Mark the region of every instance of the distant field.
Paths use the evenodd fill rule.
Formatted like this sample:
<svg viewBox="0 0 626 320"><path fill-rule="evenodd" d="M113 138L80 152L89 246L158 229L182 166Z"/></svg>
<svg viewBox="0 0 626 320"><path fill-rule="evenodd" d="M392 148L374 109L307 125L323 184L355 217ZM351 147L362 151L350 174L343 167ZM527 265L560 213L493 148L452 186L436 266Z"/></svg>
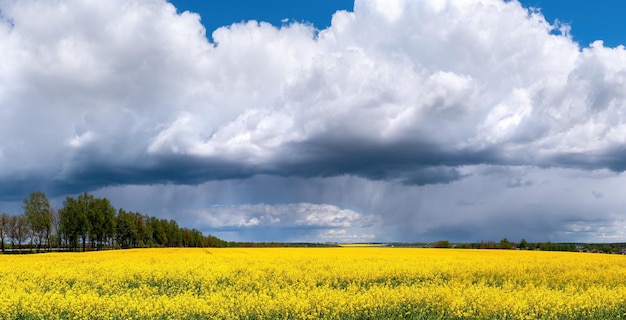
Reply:
<svg viewBox="0 0 626 320"><path fill-rule="evenodd" d="M615 319L626 317L626 256L577 253L497 250L414 249L399 248L358 248L145 249L82 253L58 253L27 255L0 255L0 318L5 319L199 319L530 319Z"/></svg>

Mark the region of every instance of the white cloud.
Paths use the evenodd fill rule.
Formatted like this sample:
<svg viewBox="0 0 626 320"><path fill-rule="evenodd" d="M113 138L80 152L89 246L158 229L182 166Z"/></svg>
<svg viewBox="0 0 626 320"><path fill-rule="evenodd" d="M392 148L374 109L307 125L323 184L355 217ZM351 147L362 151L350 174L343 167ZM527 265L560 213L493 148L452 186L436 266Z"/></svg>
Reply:
<svg viewBox="0 0 626 320"><path fill-rule="evenodd" d="M388 153L400 147L418 149L424 160L415 155L390 159L384 175L392 171L446 165L482 163L517 164L594 167L624 170L624 164L602 161L608 157L586 158L585 153L606 154L624 145L625 120L621 111L626 104L623 88L626 77L626 53L623 48L605 48L600 41L581 51L568 35L553 34L554 28L538 13L522 8L519 3L493 0L395 2L356 0L354 12L336 12L332 25L315 36L312 26L294 23L278 28L260 21L235 24L212 31L214 44L208 42L198 16L187 12L179 15L172 5L162 0L65 3L58 1L2 2L3 19L0 96L4 115L0 123L2 151L20 160L12 163L12 172L29 171L33 166L50 175L71 177L73 173L90 171L73 167L87 159L115 154L116 163L144 171L148 162L155 169L174 158L206 159L208 163L226 163L250 174L327 175L327 168L315 168L321 157L331 162L339 158L363 170L336 172L374 178L367 173L377 169L342 151L366 145L368 152ZM43 148L50 161L34 163L28 160ZM92 147L83 151L69 150L88 141ZM577 161L562 160L573 153L584 159Z"/></svg>
<svg viewBox="0 0 626 320"><path fill-rule="evenodd" d="M95 140L94 134L90 131L88 131L83 134L79 135L75 134L68 142L69 145L74 148L81 148Z"/></svg>
<svg viewBox="0 0 626 320"><path fill-rule="evenodd" d="M375 240L376 236L372 234L352 234L347 231L348 230L342 229L337 230L333 229L324 232L324 233L319 234L319 238L324 240L326 242L350 243L371 242Z"/></svg>
<svg viewBox="0 0 626 320"><path fill-rule="evenodd" d="M222 205L217 205L202 209L197 215L203 227L212 229L242 227L268 227L279 226L283 228L342 228L355 228L368 227L375 219L371 216L365 216L354 211L327 204L296 203L290 204L276 204L272 205L260 203L262 204Z"/></svg>

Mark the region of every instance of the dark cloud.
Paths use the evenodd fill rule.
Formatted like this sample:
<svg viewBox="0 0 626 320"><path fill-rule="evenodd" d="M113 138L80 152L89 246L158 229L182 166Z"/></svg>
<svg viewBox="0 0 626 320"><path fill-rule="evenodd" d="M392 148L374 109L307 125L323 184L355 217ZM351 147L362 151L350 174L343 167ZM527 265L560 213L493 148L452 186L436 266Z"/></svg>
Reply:
<svg viewBox="0 0 626 320"><path fill-rule="evenodd" d="M593 198L600 199L604 197L604 193L599 191L593 190L592 190L591 194L595 197Z"/></svg>
<svg viewBox="0 0 626 320"><path fill-rule="evenodd" d="M273 173L284 176L319 177L324 177L344 175L353 175L374 180L380 180L399 181L404 184L411 185L421 185L443 183L448 183L463 178L456 167L478 163L493 162L495 158L487 152L461 151L453 152L442 150L440 146L424 142L409 142L387 145L355 140L327 139L314 143L309 143L291 148L298 156L292 161L288 158L284 164L279 163L278 168L273 172L260 172L264 173Z"/></svg>
<svg viewBox="0 0 626 320"><path fill-rule="evenodd" d="M521 178L514 178L506 183L506 187L509 188L528 187L529 187L535 184L535 182L530 180L524 180Z"/></svg>

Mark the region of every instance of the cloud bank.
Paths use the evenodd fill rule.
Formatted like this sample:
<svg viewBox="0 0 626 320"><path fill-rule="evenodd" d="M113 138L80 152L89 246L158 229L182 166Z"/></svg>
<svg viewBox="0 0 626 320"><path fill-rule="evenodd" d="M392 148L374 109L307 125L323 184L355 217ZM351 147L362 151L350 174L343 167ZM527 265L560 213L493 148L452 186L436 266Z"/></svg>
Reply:
<svg viewBox="0 0 626 320"><path fill-rule="evenodd" d="M375 223L375 216L365 216L352 210L338 208L337 206L306 203L293 203L273 205L264 204L244 205L231 205L227 206L217 205L206 208L198 216L203 217L204 221L196 222L201 225L210 226L215 232L224 232L245 230L256 238L260 238L266 241L285 241L285 229L290 231L287 237L288 241L307 241L311 239L329 242L362 241L369 241L373 240L373 235L362 233L363 229L370 227ZM275 234L277 230L282 232Z"/></svg>
<svg viewBox="0 0 626 320"><path fill-rule="evenodd" d="M356 0L353 12L340 11L333 14L331 26L322 30L296 22L278 28L264 22L250 21L210 30L213 42L208 41L198 15L178 10L165 0L133 1L1 1L0 9L0 198L9 202L40 188L56 195L127 186L179 185L202 186L216 181L318 179L334 181L356 178L374 185L399 184L407 190L462 182L486 167L525 167L534 170L606 170L618 174L626 170L626 54L624 47L605 47L600 40L583 48L568 35L568 27L548 23L540 13L522 7L519 2L494 0L444 1ZM237 203L235 207L204 207L213 227L227 227L234 220L267 225L287 208ZM531 182L509 178L508 187L527 188ZM284 207L314 201L310 199L285 199ZM364 214L381 214L374 205L367 205ZM329 214L341 209L329 206Z"/></svg>

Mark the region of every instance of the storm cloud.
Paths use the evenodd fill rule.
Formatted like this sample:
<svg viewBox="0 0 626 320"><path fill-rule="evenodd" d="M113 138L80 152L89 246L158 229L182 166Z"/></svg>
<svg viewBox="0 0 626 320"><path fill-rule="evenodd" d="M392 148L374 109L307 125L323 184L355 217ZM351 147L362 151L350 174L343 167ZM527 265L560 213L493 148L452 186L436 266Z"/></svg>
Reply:
<svg viewBox="0 0 626 320"><path fill-rule="evenodd" d="M299 240L341 237L357 228L379 240L449 237L472 241L481 235L497 237L507 223L520 225L533 236L575 239L572 229L587 240L602 237L584 234L584 226L613 225L622 203L609 201L602 184L584 192L595 204L584 207L601 215L593 219L576 204L562 213L564 196L551 179L567 185L573 175L605 176L601 184L615 183L626 169L626 52L623 46L606 48L600 40L584 48L570 38L568 26L547 22L539 11L531 10L514 1L487 0L449 1L356 0L353 12L336 11L328 28L320 30L309 24L294 22L278 27L254 20L210 30L210 41L197 13L181 12L164 0L134 1L0 1L0 199L11 203L38 189L57 197L89 190L117 197L121 203L140 209L150 201L130 203L120 195L130 190L144 190L146 199L183 188L200 199L189 208L174 198L162 205L207 230L275 228L327 229ZM319 225L297 224L302 209L307 217L319 217ZM337 214L353 224L342 228L325 218ZM531 204L532 195L542 189L553 196ZM475 198L462 196L473 189L494 189ZM338 195L327 194L338 185L346 188ZM520 205L501 214L508 201ZM268 194L267 188L280 190L263 198L249 194ZM360 219L376 215L367 225Z"/></svg>

